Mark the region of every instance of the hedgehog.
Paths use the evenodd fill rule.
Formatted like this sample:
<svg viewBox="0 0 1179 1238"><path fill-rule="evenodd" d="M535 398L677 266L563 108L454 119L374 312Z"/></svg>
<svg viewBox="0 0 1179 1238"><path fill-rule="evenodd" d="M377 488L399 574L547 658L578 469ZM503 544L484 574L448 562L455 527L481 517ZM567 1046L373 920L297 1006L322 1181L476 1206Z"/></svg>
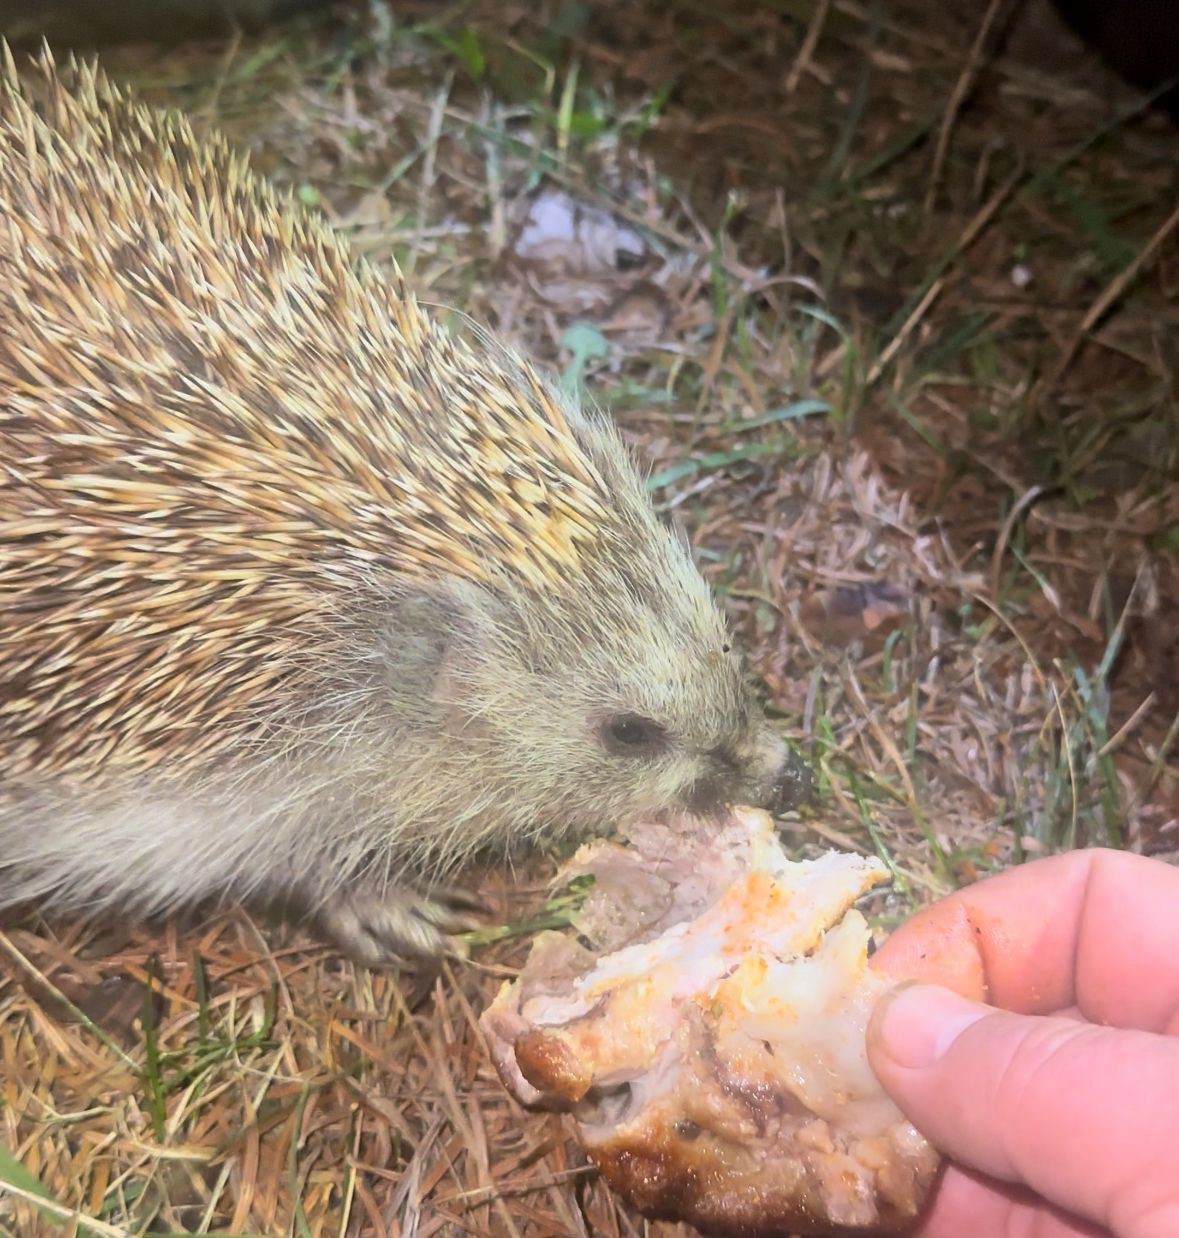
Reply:
<svg viewBox="0 0 1179 1238"><path fill-rule="evenodd" d="M255 175L221 135L199 139L181 114L145 106L90 61L39 55L30 81L4 47L0 106L0 906L161 917L215 903L290 908L348 957L376 966L439 956L479 909L457 876L469 863L606 832L645 813L692 812L705 829L724 805L789 803L801 766L767 720L720 609L682 537L656 513L637 463L607 413L565 398L529 363L487 334L451 330L423 310L399 272L354 259L327 221Z"/></svg>

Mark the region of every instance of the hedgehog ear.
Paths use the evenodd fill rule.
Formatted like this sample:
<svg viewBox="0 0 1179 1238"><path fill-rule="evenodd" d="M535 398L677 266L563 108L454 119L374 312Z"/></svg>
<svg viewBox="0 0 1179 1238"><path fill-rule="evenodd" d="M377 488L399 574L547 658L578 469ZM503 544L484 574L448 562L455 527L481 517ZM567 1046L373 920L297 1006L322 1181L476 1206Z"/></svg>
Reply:
<svg viewBox="0 0 1179 1238"><path fill-rule="evenodd" d="M497 602L485 591L458 581L450 586L406 590L393 599L385 627L384 650L385 671L393 691L427 715L463 716L471 670L487 663L496 623Z"/></svg>
<svg viewBox="0 0 1179 1238"><path fill-rule="evenodd" d="M467 582L456 582L438 595L436 616L445 616L445 645L437 662L432 699L447 715L470 720L465 705L473 684L484 680L489 667L501 664L501 641L505 616L502 604L491 591Z"/></svg>
<svg viewBox="0 0 1179 1238"><path fill-rule="evenodd" d="M434 697L435 684L452 638L446 607L424 590L408 589L389 599L388 610L382 615L379 649L382 676L393 693L415 712L427 707Z"/></svg>

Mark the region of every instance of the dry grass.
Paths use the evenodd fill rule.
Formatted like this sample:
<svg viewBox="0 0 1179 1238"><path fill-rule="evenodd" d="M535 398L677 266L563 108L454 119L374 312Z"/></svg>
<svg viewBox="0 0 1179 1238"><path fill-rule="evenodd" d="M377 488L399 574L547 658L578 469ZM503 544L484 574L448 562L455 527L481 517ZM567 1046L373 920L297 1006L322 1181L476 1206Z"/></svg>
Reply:
<svg viewBox="0 0 1179 1238"><path fill-rule="evenodd" d="M875 908L882 926L956 883L1054 847L1108 842L1163 856L1179 853L1179 772L1174 755L1179 677L1179 513L1176 421L1177 133L1080 54L1037 5L943 6L924 0L782 0L721 18L716 4L471 4L446 12L424 2L337 22L299 24L259 42L158 57L121 51L108 59L151 93L226 126L273 176L320 203L374 260L398 256L428 301L469 310L611 406L649 461L656 499L682 517L740 627L773 709L819 770L820 812L784 824L796 845L877 848L895 868L895 893ZM24 923L0 936L1 1234L588 1235L673 1234L637 1221L595 1182L561 1123L516 1109L491 1076L474 1020L523 944L499 944L425 991L343 965L313 944L263 932L241 914L181 930ZM610 213L541 256L519 243L521 224L557 190ZM492 872L485 884L506 918L524 916L539 894ZM1048 70L1028 59L1038 43L1059 61Z"/></svg>

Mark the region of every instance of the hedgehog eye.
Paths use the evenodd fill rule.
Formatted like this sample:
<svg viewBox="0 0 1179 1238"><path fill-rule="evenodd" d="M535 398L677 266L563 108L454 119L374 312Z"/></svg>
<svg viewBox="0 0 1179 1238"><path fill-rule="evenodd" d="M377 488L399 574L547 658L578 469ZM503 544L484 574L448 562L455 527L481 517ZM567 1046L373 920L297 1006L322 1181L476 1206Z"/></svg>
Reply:
<svg viewBox="0 0 1179 1238"><path fill-rule="evenodd" d="M618 756L647 756L659 751L664 747L667 736L665 729L656 722L636 714L622 714L609 718L601 728L602 739L608 750Z"/></svg>

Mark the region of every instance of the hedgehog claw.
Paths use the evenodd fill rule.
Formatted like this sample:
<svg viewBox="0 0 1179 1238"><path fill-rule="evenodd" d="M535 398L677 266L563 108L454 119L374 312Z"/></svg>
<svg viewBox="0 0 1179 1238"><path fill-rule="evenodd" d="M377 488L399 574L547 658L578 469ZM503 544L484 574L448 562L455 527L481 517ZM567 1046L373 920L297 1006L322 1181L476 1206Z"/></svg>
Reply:
<svg viewBox="0 0 1179 1238"><path fill-rule="evenodd" d="M479 923L469 912L481 907L478 901L464 891L442 888L425 894L402 888L383 892L367 891L343 893L319 914L320 925L323 932L353 961L369 967L404 969L435 962L443 955L463 953L461 944L451 939L450 935L467 931Z"/></svg>
<svg viewBox="0 0 1179 1238"><path fill-rule="evenodd" d="M441 906L454 913L472 913L476 915L487 915L491 910L486 901L473 892L462 887L446 885L430 887L427 892L428 903ZM462 932L476 927L476 922L472 921L464 924Z"/></svg>

